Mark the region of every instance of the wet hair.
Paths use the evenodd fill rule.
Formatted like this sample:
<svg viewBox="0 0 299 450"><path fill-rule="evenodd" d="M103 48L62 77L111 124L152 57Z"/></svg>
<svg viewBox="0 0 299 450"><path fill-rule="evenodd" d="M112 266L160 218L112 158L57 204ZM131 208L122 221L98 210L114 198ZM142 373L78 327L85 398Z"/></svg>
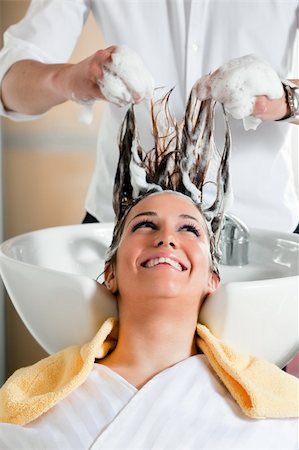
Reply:
<svg viewBox="0 0 299 450"><path fill-rule="evenodd" d="M169 99L171 91L166 94L163 98L151 104L151 113L154 147L151 151L145 151L140 145L134 110L134 106L129 107L121 128L119 144L120 155L114 184L113 203L116 219L112 241L106 255L106 264L114 262L128 213L141 200L154 192L173 191L186 195L190 198L201 213L206 224L210 242L211 268L219 276L218 264L221 255L218 248L220 235L223 224L225 200L229 192L229 160L231 145L230 131L224 109L223 110L226 128L223 151L219 151L214 140L214 119L216 102L212 100L198 101L196 90L192 89L186 108L184 119L178 124L169 111ZM207 187L212 185L215 191L211 202L206 193Z"/></svg>

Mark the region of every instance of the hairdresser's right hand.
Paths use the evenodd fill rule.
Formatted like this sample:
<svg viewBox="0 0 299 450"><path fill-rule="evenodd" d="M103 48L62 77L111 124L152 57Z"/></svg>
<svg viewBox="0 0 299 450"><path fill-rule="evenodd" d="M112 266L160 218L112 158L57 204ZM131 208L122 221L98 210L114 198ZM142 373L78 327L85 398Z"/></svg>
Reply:
<svg viewBox="0 0 299 450"><path fill-rule="evenodd" d="M140 58L134 51L124 46L113 46L106 49L97 51L96 53L84 60L76 64L66 64L60 70L56 80L66 99L74 101L83 104L93 103L96 100L103 99L119 106L123 106L132 103L138 103L144 99L152 96L153 86L153 79Z"/></svg>
<svg viewBox="0 0 299 450"><path fill-rule="evenodd" d="M262 120L280 120L287 112L287 107L283 87L279 77L273 68L266 62L253 55L246 55L242 57L233 59L224 64L211 74L203 77L196 83L195 88L200 100L212 98L223 104L226 110L236 119L243 119L245 128L256 128Z"/></svg>

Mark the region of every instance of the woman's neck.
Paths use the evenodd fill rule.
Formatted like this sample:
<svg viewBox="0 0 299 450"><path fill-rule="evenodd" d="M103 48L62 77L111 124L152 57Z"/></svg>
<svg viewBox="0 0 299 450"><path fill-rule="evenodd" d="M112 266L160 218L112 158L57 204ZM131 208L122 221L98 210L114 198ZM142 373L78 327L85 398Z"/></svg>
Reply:
<svg viewBox="0 0 299 450"><path fill-rule="evenodd" d="M182 308L179 307L180 315L172 308L157 311L149 309L139 314L137 307L134 311L120 312L120 323L118 341L115 350L103 360L101 362L117 372L129 382L139 388L155 375L165 369L197 353L196 349L194 336L196 327L197 317L197 313L194 314L182 313Z"/></svg>

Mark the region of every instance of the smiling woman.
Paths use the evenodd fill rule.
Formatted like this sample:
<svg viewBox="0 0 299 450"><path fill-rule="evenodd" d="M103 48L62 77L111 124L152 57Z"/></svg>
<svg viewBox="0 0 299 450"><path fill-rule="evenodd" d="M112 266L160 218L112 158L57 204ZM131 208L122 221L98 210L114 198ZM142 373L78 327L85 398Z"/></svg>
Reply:
<svg viewBox="0 0 299 450"><path fill-rule="evenodd" d="M215 150L213 139L213 102L197 103L191 93L183 126L174 123L161 103L161 110L168 121L161 134L157 127L157 116L152 114L156 145L153 152L143 153L138 141L133 108L128 111L121 134L119 163L115 182L114 206L117 219L111 244L106 257L105 284L119 306L119 322L112 318L104 323L92 341L81 347L74 346L15 373L6 383L0 392L0 419L0 449L23 448L116 449L205 449L210 450L297 449L298 440L297 401L298 384L295 378L272 365L251 356L239 355L212 335L206 327L197 323L199 310L205 298L217 288L219 281L217 248L228 188L229 132L223 153ZM216 186L214 199L206 201L205 184ZM216 171L209 171L210 163ZM247 420L265 418L269 420Z"/></svg>
<svg viewBox="0 0 299 450"><path fill-rule="evenodd" d="M101 363L115 370L131 383L139 388L160 371L196 353L195 336L194 332L196 327L199 309L205 297L217 288L219 280L218 275L212 271L209 238L203 216L189 197L173 192L158 192L145 197L131 209L126 219L117 252L112 262L108 263L105 272L106 287L117 296L119 311L119 321L120 325L117 347Z"/></svg>
<svg viewBox="0 0 299 450"><path fill-rule="evenodd" d="M136 293L143 289L143 297L152 296L154 291L156 297L160 295L170 297L184 293L186 295L194 295L199 301L211 291L207 288L212 284L212 280L218 280L218 276L212 272L209 239L202 215L194 204L188 197L169 192L160 192L146 197L133 207L127 217L115 260L106 269L106 279L114 293L118 290L120 297L124 293ZM130 283L128 277L131 272L135 279L135 283L140 283L139 289L136 284L136 290L132 289L134 285ZM190 285L190 291L185 289Z"/></svg>

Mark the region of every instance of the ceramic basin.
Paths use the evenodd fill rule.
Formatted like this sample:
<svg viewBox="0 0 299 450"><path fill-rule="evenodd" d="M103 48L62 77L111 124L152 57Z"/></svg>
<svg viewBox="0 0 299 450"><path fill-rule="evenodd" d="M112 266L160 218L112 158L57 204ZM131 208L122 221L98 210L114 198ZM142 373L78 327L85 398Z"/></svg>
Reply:
<svg viewBox="0 0 299 450"><path fill-rule="evenodd" d="M106 317L118 315L114 297L99 283L104 266L105 251L111 240L112 224L86 224L50 228L29 233L10 239L0 245L0 270L4 284L17 311L33 336L48 353L52 353L70 345L84 343L93 336ZM201 310L199 320L208 326L213 333L241 352L255 354L275 363L282 368L293 357L298 349L298 283L299 239L297 235L258 230L251 230L249 246L249 264L243 267L233 266L220 266L221 284L218 290L206 300Z"/></svg>

